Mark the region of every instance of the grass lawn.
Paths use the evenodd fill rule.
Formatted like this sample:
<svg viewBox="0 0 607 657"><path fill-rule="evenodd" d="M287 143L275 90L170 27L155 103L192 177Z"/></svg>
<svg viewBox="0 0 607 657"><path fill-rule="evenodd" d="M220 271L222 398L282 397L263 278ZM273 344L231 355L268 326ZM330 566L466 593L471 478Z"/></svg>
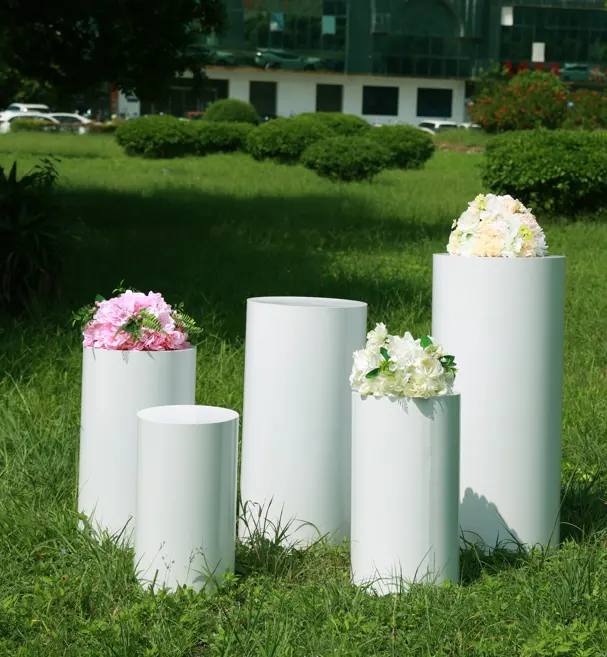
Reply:
<svg viewBox="0 0 607 657"><path fill-rule="evenodd" d="M374 598L349 585L347 549L317 545L304 552L286 552L269 543L254 550L238 547L237 574L216 594L206 598L184 591L174 595L144 593L135 582L131 554L108 541L98 544L77 531L76 499L81 348L70 323L70 310L101 294L108 295L122 279L140 289L161 290L170 301L184 301L206 330L198 355L198 403L242 408L245 299L257 295L305 295L342 296L369 302L370 324L384 320L393 332L430 330L431 253L444 250L452 221L481 189L479 174L482 153L438 152L422 172L385 172L372 184L335 185L301 168L256 163L243 154L162 162L128 159L108 136L11 134L0 136L0 166L17 159L23 173L49 152L58 156L65 223L73 237L66 250L61 300L43 300L21 321L2 320L0 338L0 657L208 657L547 656L593 657L607 654L607 379L604 323L607 303L607 223L595 219L551 222L541 217L552 251L568 257L562 530L563 546L552 554L480 556L468 551L462 557L462 586L415 587L406 596ZM281 382L298 376L282 370ZM520 363L521 377L534 363Z"/></svg>

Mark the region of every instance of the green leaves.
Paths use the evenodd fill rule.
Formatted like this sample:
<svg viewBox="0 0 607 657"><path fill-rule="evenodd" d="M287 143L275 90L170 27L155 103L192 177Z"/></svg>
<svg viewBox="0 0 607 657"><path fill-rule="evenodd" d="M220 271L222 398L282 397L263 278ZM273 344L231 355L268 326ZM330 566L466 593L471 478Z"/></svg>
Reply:
<svg viewBox="0 0 607 657"><path fill-rule="evenodd" d="M372 370L366 374L366 379L371 379L375 378L381 374L386 374L392 377L393 373L390 368L392 364L387 350L384 346L380 348L380 353L384 360L381 362L379 367Z"/></svg>
<svg viewBox="0 0 607 657"><path fill-rule="evenodd" d="M440 361L445 371L450 372L456 372L457 368L456 369L455 357L451 355L446 355L442 357L441 356Z"/></svg>
<svg viewBox="0 0 607 657"><path fill-rule="evenodd" d="M424 349L428 347L433 345L433 343L430 337L426 335L421 338L420 342L420 346Z"/></svg>
<svg viewBox="0 0 607 657"><path fill-rule="evenodd" d="M115 336L122 332L129 333L133 338L135 342L142 338L144 328L161 333L166 334L158 317L144 308L140 310L135 314L130 317L128 321L124 324L116 331Z"/></svg>

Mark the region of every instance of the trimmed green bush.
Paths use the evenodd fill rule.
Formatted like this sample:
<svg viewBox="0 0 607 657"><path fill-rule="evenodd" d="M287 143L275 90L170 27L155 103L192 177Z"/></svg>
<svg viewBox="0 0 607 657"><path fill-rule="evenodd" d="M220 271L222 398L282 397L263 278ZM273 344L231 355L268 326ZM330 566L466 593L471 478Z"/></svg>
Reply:
<svg viewBox="0 0 607 657"><path fill-rule="evenodd" d="M260 124L260 117L252 104L236 99L223 99L215 102L209 106L204 115L204 120L214 122L225 122L248 123L255 125Z"/></svg>
<svg viewBox="0 0 607 657"><path fill-rule="evenodd" d="M332 180L348 182L355 181L370 180L383 170L389 167L391 156L389 151L375 141L364 137L355 137L337 136L312 144L303 154L301 160L304 166L316 172L319 176L326 177Z"/></svg>
<svg viewBox="0 0 607 657"><path fill-rule="evenodd" d="M210 122L199 121L194 123L196 134L196 153L202 155L223 152L246 151L246 144L248 136L254 128L250 123Z"/></svg>
<svg viewBox="0 0 607 657"><path fill-rule="evenodd" d="M332 130L337 135L348 136L361 135L369 130L371 126L362 118L354 115L337 112L319 112L315 113L304 113L295 118L309 118L317 121L323 124Z"/></svg>
<svg viewBox="0 0 607 657"><path fill-rule="evenodd" d="M293 118L278 118L261 125L251 132L247 140L247 151L257 160L272 159L284 163L295 163L300 159L301 155L311 144L329 137L333 134L330 129L316 121Z"/></svg>
<svg viewBox="0 0 607 657"><path fill-rule="evenodd" d="M50 130L48 129L58 130L60 126L57 124L47 120L33 119L16 119L10 122L10 130L16 132L24 132Z"/></svg>
<svg viewBox="0 0 607 657"><path fill-rule="evenodd" d="M118 130L119 125L124 122L117 122L99 123L95 122L93 123L87 124L86 128L89 133L98 134L113 134Z"/></svg>
<svg viewBox="0 0 607 657"><path fill-rule="evenodd" d="M436 149L432 137L417 127L404 125L394 125L377 127L370 130L366 137L378 143L388 149L391 155L391 166L402 169L418 169L423 167L426 161L430 159Z"/></svg>
<svg viewBox="0 0 607 657"><path fill-rule="evenodd" d="M566 214L573 214L583 211L590 211L607 204L607 136L603 133L558 130L554 131L541 130L507 133L496 137L487 144L483 182L490 191L499 194L510 194L535 210Z"/></svg>
<svg viewBox="0 0 607 657"><path fill-rule="evenodd" d="M171 116L149 116L124 121L116 131L116 139L118 144L124 148L127 155L137 155L152 158L173 158L193 154L196 150L197 134L193 123L181 120Z"/></svg>

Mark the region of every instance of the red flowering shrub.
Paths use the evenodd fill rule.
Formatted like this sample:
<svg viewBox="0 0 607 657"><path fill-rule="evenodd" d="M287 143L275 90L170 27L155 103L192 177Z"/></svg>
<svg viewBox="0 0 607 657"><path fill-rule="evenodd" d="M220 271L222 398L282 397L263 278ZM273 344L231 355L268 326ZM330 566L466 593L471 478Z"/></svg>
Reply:
<svg viewBox="0 0 607 657"><path fill-rule="evenodd" d="M570 100L572 105L568 110L567 120L564 127L588 130L602 129L607 128L607 94L585 89L572 92Z"/></svg>
<svg viewBox="0 0 607 657"><path fill-rule="evenodd" d="M494 85L492 89L483 88L471 104L469 112L472 121L476 122L489 132L532 129L541 127L553 129L561 127L567 116L569 97L569 91L563 82L552 72L522 70L509 81Z"/></svg>

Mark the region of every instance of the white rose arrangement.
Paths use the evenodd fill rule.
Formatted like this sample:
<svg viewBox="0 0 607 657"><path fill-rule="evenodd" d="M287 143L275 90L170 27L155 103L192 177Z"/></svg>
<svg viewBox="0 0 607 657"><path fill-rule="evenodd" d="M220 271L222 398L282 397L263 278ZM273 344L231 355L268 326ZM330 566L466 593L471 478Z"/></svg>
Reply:
<svg viewBox="0 0 607 657"><path fill-rule="evenodd" d="M415 340L409 332L402 336L389 335L386 326L380 322L374 329L368 333L366 347L354 353L353 358L354 362L350 382L352 389L362 395L406 397L411 398L427 398L452 394L456 368L454 356L445 354L444 350L440 345L434 344L430 335Z"/></svg>
<svg viewBox="0 0 607 657"><path fill-rule="evenodd" d="M534 215L519 201L510 196L482 195L476 197L458 219L454 221L447 249L450 255L515 258L520 257L539 257L547 255L547 246L545 236Z"/></svg>

